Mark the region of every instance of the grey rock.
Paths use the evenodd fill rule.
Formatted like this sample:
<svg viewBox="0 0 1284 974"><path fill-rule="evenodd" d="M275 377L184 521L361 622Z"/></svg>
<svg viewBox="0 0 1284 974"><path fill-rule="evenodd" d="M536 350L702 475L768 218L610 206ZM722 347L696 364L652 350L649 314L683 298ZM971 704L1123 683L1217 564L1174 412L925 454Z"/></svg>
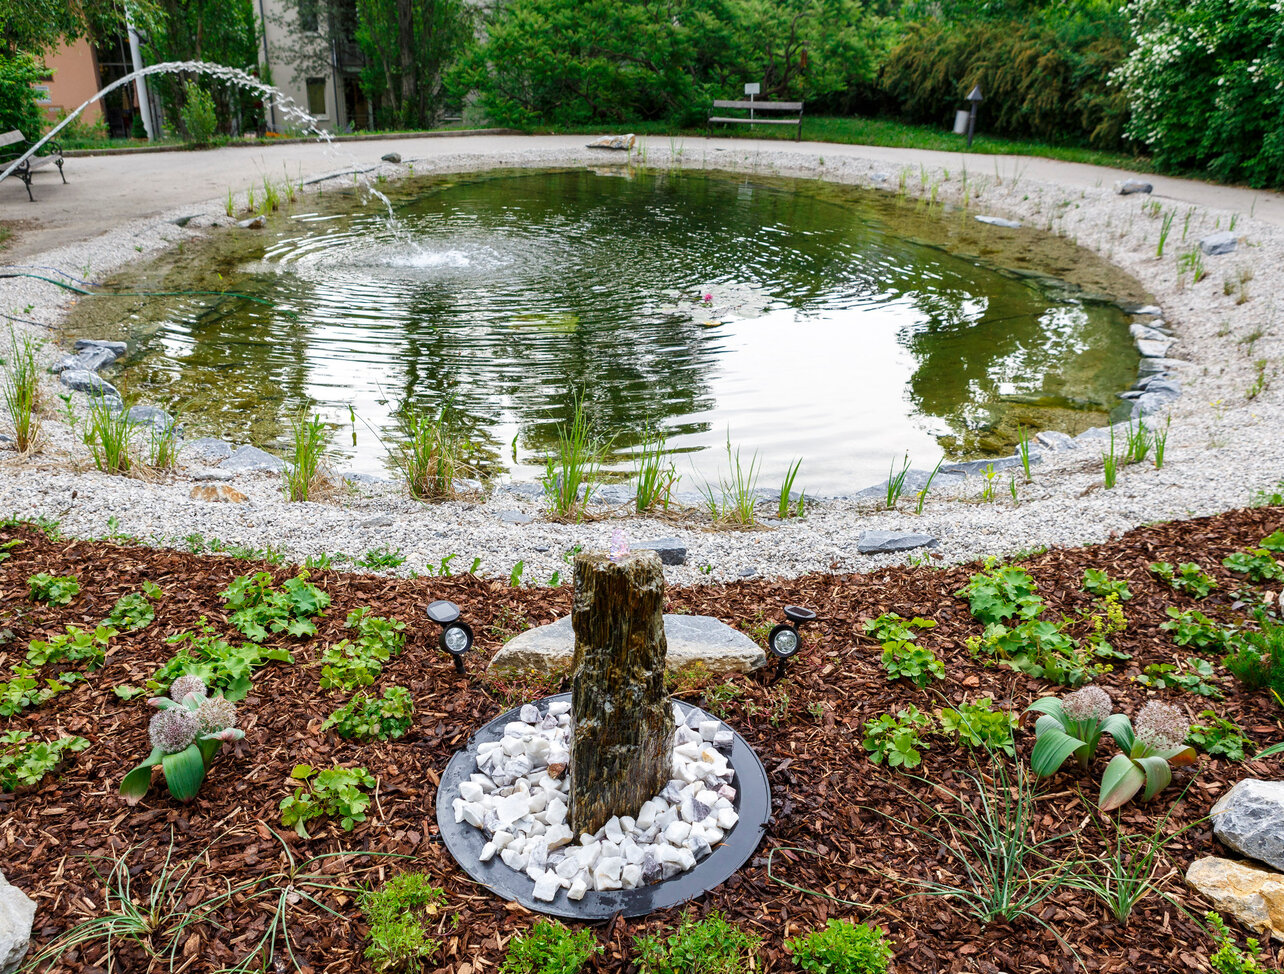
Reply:
<svg viewBox="0 0 1284 974"><path fill-rule="evenodd" d="M755 576L758 573L756 569L751 567L743 570L739 573L739 577L743 578L747 578Z"/></svg>
<svg viewBox="0 0 1284 974"><path fill-rule="evenodd" d="M530 523L535 519L530 515L522 512L509 510L499 512L497 516L501 522L508 524L525 524Z"/></svg>
<svg viewBox="0 0 1284 974"><path fill-rule="evenodd" d="M1133 303L1122 303L1118 305L1125 313L1137 316L1142 316L1158 318L1162 316L1162 311L1158 306L1152 305L1144 305Z"/></svg>
<svg viewBox="0 0 1284 974"><path fill-rule="evenodd" d="M74 350L79 351L94 349L102 349L110 351L118 358L123 357L128 349L127 343L123 341L88 339L78 339L74 344Z"/></svg>
<svg viewBox="0 0 1284 974"><path fill-rule="evenodd" d="M591 497L593 502L605 505L619 505L630 504L635 500L636 492L631 484L606 484L595 487L592 492Z"/></svg>
<svg viewBox="0 0 1284 974"><path fill-rule="evenodd" d="M1177 379L1158 374L1144 386L1144 391L1150 393L1169 393L1175 398L1181 394L1181 384Z"/></svg>
<svg viewBox="0 0 1284 974"><path fill-rule="evenodd" d="M361 521L359 525L363 528L370 528L391 527L394 523L394 519L388 514L379 514Z"/></svg>
<svg viewBox="0 0 1284 974"><path fill-rule="evenodd" d="M982 215L975 216L976 221L1003 228L1016 229L1022 227L1019 222L995 216Z"/></svg>
<svg viewBox="0 0 1284 974"><path fill-rule="evenodd" d="M1164 357L1175 342L1173 339L1164 338L1160 340L1136 340L1136 346L1140 354L1145 358L1155 359Z"/></svg>
<svg viewBox="0 0 1284 974"><path fill-rule="evenodd" d="M1022 467L1022 462L1020 456L1013 456L982 460L968 461L942 465L940 473L959 474L966 476L984 475L991 466L996 471ZM1033 465L1041 462L1041 457L1037 451L1030 450L1030 463Z"/></svg>
<svg viewBox="0 0 1284 974"><path fill-rule="evenodd" d="M9 446L14 444L15 440L10 436L6 434L0 433L0 446Z"/></svg>
<svg viewBox="0 0 1284 974"><path fill-rule="evenodd" d="M50 367L49 371L54 374L59 374L66 371L79 370L94 372L114 362L119 357L113 351L103 348L89 348L78 351L76 354L64 357Z"/></svg>
<svg viewBox="0 0 1284 974"><path fill-rule="evenodd" d="M238 221L236 226L246 229L263 229L266 225L266 219L262 214L256 216Z"/></svg>
<svg viewBox="0 0 1284 974"><path fill-rule="evenodd" d="M1144 393L1140 390L1133 389L1117 393L1118 398L1126 400L1134 400L1140 398Z"/></svg>
<svg viewBox="0 0 1284 974"><path fill-rule="evenodd" d="M903 495L909 495L923 489L932 473L930 470L910 469L906 473L903 485ZM854 496L856 499L885 498L889 482L885 480L879 484L857 491ZM943 466L932 481L934 486L950 483L956 483L966 476L963 472L947 471Z"/></svg>
<svg viewBox="0 0 1284 974"><path fill-rule="evenodd" d="M936 538L923 534L878 530L862 532L857 542L857 551L862 554L876 554L900 552L925 547L936 547L938 543Z"/></svg>
<svg viewBox="0 0 1284 974"><path fill-rule="evenodd" d="M1135 323L1130 326L1130 333L1134 340L1163 341L1170 337L1165 331L1149 326Z"/></svg>
<svg viewBox="0 0 1284 974"><path fill-rule="evenodd" d="M402 159L400 153L395 152L389 152L381 156L381 161L397 164L401 163Z"/></svg>
<svg viewBox="0 0 1284 974"><path fill-rule="evenodd" d="M1144 358L1139 362L1138 369L1139 375L1143 376L1158 373L1166 373L1178 369L1182 366L1190 364L1182 360L1163 357L1165 358Z"/></svg>
<svg viewBox="0 0 1284 974"><path fill-rule="evenodd" d="M111 384L93 372L81 369L69 369L61 373L59 378L62 385L70 390L117 400L121 399L119 391Z"/></svg>
<svg viewBox="0 0 1284 974"><path fill-rule="evenodd" d="M665 668L673 672L700 662L714 673L733 672L749 672L766 664L765 651L746 635L709 616L664 614L664 628L668 649ZM575 643L570 617L566 616L554 623L520 633L503 646L491 661L489 669L498 672L515 673L556 674L569 669Z"/></svg>
<svg viewBox="0 0 1284 974"><path fill-rule="evenodd" d="M226 459L234 454L232 445L223 440L209 437L202 437L190 441L183 446L182 451L184 456L192 455L209 462L215 462Z"/></svg>
<svg viewBox="0 0 1284 974"><path fill-rule="evenodd" d="M1139 193L1148 194L1153 192L1153 185L1140 179L1131 178L1118 181L1114 184L1115 192L1119 195L1129 195Z"/></svg>
<svg viewBox="0 0 1284 974"><path fill-rule="evenodd" d="M380 476L354 471L346 471L339 475L340 479L351 483L366 484L374 484L389 483L388 479Z"/></svg>
<svg viewBox="0 0 1284 974"><path fill-rule="evenodd" d="M1236 250L1238 243L1238 237L1231 231L1222 231L1205 236L1199 240L1199 246L1203 253L1210 256L1221 255L1232 253Z"/></svg>
<svg viewBox="0 0 1284 974"><path fill-rule="evenodd" d="M589 148L618 151L630 151L637 140L633 133L619 135L605 136L586 145Z"/></svg>
<svg viewBox="0 0 1284 974"><path fill-rule="evenodd" d="M1179 380L1165 373L1154 373L1142 377L1134 384L1134 388L1138 390L1145 390L1157 383L1163 383L1172 386L1175 390L1180 391L1180 384Z"/></svg>
<svg viewBox="0 0 1284 974"><path fill-rule="evenodd" d="M1214 804L1210 814L1215 835L1223 844L1248 857L1261 861L1279 870L1284 869L1284 781L1269 781L1257 779L1242 779Z"/></svg>
<svg viewBox="0 0 1284 974"><path fill-rule="evenodd" d="M544 490L541 484L535 483L513 483L504 485L499 488L499 492L522 498L541 499L544 495Z"/></svg>
<svg viewBox="0 0 1284 974"><path fill-rule="evenodd" d="M1111 436L1111 427L1096 427L1085 430L1074 438L1077 444L1082 447L1086 446L1095 447L1102 444L1109 444ZM1126 437L1121 428L1114 432L1116 443L1124 442Z"/></svg>
<svg viewBox="0 0 1284 974"><path fill-rule="evenodd" d="M889 173L885 172L875 172L870 175L871 182L878 183L886 183L891 177Z"/></svg>
<svg viewBox="0 0 1284 974"><path fill-rule="evenodd" d="M257 472L280 473L284 471L285 465L283 460L258 448L246 445L233 452L229 457L220 464L220 469L240 474Z"/></svg>
<svg viewBox="0 0 1284 974"><path fill-rule="evenodd" d="M1063 432L1055 431L1042 431L1034 437L1036 443L1045 449L1053 452L1057 451L1078 449L1079 447L1074 438Z"/></svg>
<svg viewBox="0 0 1284 974"><path fill-rule="evenodd" d="M658 553L663 564L673 566L685 564L687 556L687 546L676 538L667 537L659 539L639 542L631 544L631 548L635 550L651 550Z"/></svg>
<svg viewBox="0 0 1284 974"><path fill-rule="evenodd" d="M200 214L190 214L174 218L168 222L181 228L185 227L194 219L200 216Z"/></svg>
<svg viewBox="0 0 1284 974"><path fill-rule="evenodd" d="M233 473L214 468L202 467L197 467L189 470L189 474L192 480L196 482L226 482L233 479Z"/></svg>
<svg viewBox="0 0 1284 974"><path fill-rule="evenodd" d="M151 405L139 405L128 408L127 418L137 426L151 426L158 430L163 431L174 426L175 422L174 417L162 408ZM175 427L176 432L181 431L181 427Z"/></svg>
<svg viewBox="0 0 1284 974"><path fill-rule="evenodd" d="M23 891L8 883L0 871L0 974L9 974L17 970L28 952L35 913L36 905Z"/></svg>
<svg viewBox="0 0 1284 974"><path fill-rule="evenodd" d="M453 481L453 487L456 492L465 493L476 493L484 490L484 484L479 480L468 478L460 478Z"/></svg>

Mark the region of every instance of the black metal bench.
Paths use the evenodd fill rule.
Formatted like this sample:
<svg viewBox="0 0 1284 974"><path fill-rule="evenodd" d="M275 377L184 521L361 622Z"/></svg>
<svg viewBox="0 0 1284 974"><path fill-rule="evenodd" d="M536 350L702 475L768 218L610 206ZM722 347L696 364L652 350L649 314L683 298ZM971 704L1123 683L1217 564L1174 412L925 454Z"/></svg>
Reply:
<svg viewBox="0 0 1284 974"><path fill-rule="evenodd" d="M725 124L740 124L793 125L797 126L796 142L801 140L801 124L804 102L774 102L750 100L714 100L713 109L728 109L748 111L748 116L709 116L708 121L709 130L714 123ZM791 118L759 117L756 112L785 112L792 113L797 117Z"/></svg>
<svg viewBox="0 0 1284 974"><path fill-rule="evenodd" d="M49 141L43 148L47 154L27 158L11 173L22 180L26 186L30 201L35 202L31 190L31 177L34 172L51 164L57 165L63 184L67 183L63 170L64 160L61 147L57 142ZM21 153L22 149L14 150L6 148L30 142L18 129L0 135L0 169L7 168L8 160Z"/></svg>

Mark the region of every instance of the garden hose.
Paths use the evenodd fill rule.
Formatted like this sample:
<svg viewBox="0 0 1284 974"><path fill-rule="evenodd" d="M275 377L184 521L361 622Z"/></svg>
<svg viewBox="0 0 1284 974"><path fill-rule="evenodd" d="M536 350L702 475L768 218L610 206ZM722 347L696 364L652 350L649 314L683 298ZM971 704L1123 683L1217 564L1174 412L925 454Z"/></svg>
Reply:
<svg viewBox="0 0 1284 974"><path fill-rule="evenodd" d="M23 277L37 279L54 285L82 296L133 297L190 296L210 296L239 298L270 307L275 307L275 303L267 299L239 292L225 291L188 290L155 292L129 292L102 290L96 291L86 290L71 284L38 274L24 271L15 273L0 273L0 278L16 278ZM292 311L282 311L282 313L293 318L298 318L297 313Z"/></svg>

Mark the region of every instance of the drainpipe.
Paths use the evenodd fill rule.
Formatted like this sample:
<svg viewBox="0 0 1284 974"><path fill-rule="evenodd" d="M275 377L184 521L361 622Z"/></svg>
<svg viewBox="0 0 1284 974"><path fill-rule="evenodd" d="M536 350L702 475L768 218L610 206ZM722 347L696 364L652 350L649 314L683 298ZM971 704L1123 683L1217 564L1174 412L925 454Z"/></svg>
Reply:
<svg viewBox="0 0 1284 974"><path fill-rule="evenodd" d="M149 141L154 140L155 136L149 101L149 95L145 77L141 75L135 79L136 92L146 134ZM141 71L144 67L141 54L139 38L132 20L130 4L126 3L125 7L126 21L132 67L135 72Z"/></svg>
<svg viewBox="0 0 1284 974"><path fill-rule="evenodd" d="M264 0L259 0L260 17L263 28L263 51L265 72L271 77L271 69L266 15L264 5ZM271 94L266 97L271 110L271 127L273 132L279 132L276 110L275 99Z"/></svg>

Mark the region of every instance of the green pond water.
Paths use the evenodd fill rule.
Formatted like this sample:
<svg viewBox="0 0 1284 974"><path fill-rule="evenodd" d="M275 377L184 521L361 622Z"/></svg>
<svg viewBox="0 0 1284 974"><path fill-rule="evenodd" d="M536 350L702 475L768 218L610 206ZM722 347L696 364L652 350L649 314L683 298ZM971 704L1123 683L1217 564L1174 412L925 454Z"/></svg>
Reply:
<svg viewBox="0 0 1284 974"><path fill-rule="evenodd" d="M1075 432L1103 422L1135 379L1138 360L1119 301L1144 300L1137 283L1068 241L1030 229L1004 230L976 222L972 213L940 211L880 193L807 180L620 170L508 171L398 182L388 192L396 219L355 191L328 194L273 217L265 231L229 230L117 276L111 285L125 291L220 291L234 294L82 299L69 327L76 337L127 338L130 356L113 378L130 399L180 408L191 435L214 435L280 447L290 418L314 409L335 428L333 467L381 474L404 410L435 410L448 400L493 473L535 479L577 394L601 435L612 438L610 468L623 472L648 423L664 429L685 489L726 472L727 437L746 461L757 452L765 487L801 456L800 486L813 495L844 493L877 482L907 450L915 466L1010 452L1019 426Z"/></svg>

